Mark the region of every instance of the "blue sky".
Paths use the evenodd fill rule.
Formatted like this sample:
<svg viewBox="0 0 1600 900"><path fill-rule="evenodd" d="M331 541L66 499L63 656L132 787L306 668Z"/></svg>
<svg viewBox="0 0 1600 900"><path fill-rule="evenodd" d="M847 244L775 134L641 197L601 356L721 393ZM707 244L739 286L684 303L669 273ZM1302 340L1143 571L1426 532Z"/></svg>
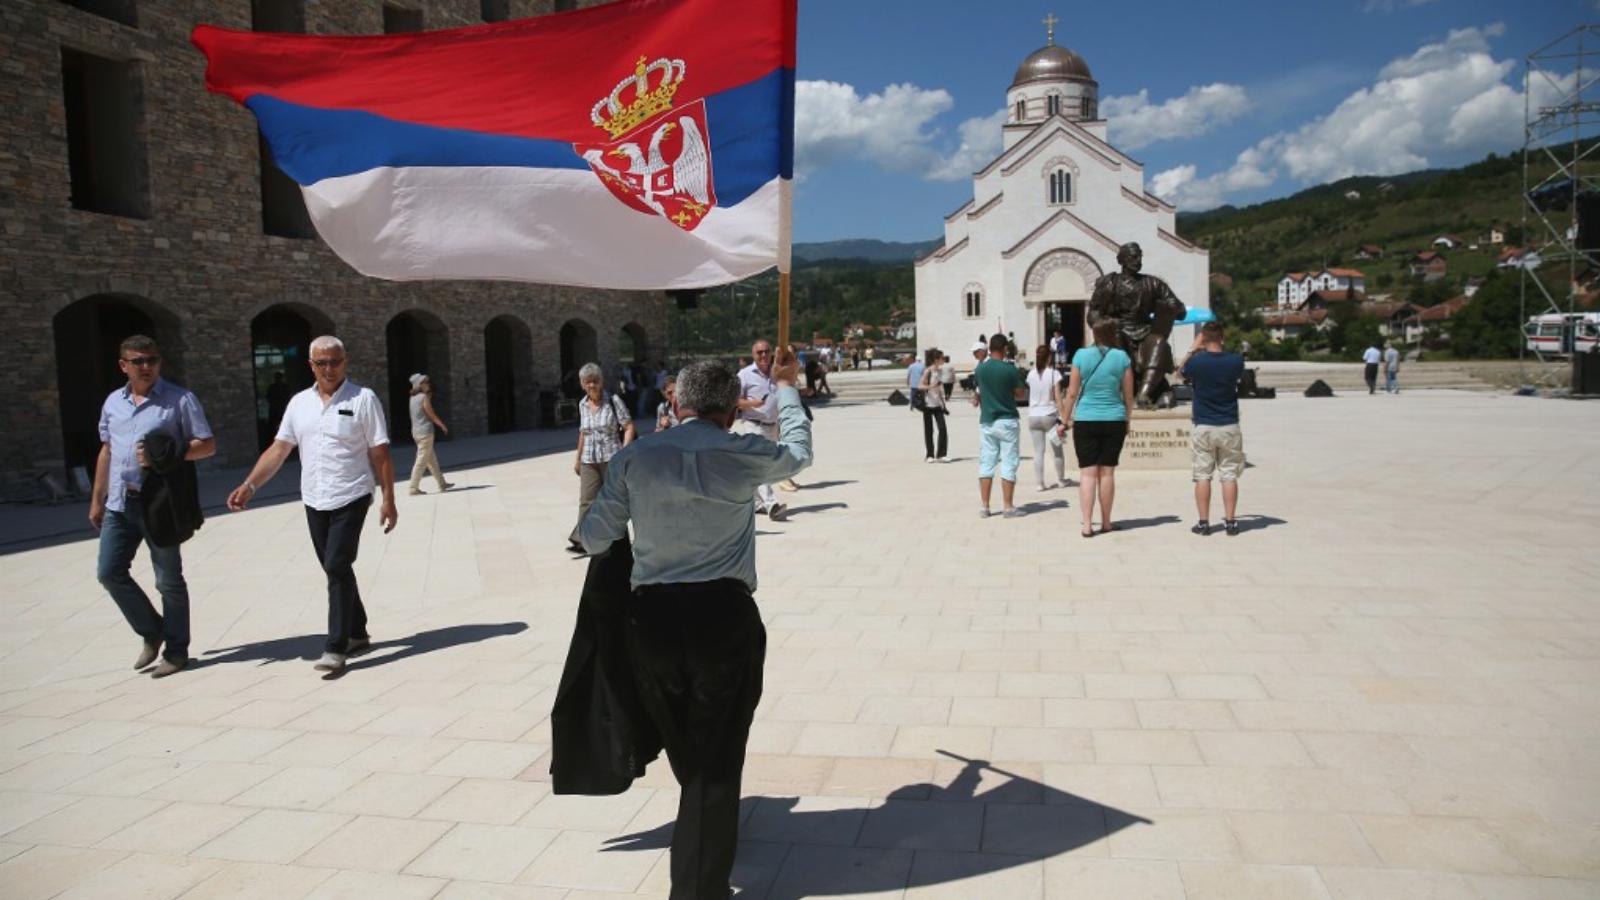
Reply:
<svg viewBox="0 0 1600 900"><path fill-rule="evenodd" d="M1476 0L1387 0L1065 3L1054 0L800 0L795 235L800 242L860 237L916 241L940 236L942 217L971 197L970 172L997 153L1003 96L1021 59L1045 43L1044 15L1059 16L1055 41L1082 54L1099 83L1102 113L1111 121L1112 141L1146 166L1147 186L1188 210L1258 202L1352 174L1384 174L1458 164L1521 146L1524 57L1578 24L1600 19L1595 0L1539 0L1517 3Z"/></svg>

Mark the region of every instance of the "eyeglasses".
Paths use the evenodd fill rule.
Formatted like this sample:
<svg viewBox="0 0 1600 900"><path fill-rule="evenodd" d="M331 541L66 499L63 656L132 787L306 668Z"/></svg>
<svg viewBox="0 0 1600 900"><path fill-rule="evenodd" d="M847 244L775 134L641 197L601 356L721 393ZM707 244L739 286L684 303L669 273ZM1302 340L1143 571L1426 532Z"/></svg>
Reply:
<svg viewBox="0 0 1600 900"><path fill-rule="evenodd" d="M756 350L754 352L756 356L767 356L772 354L772 350Z"/></svg>
<svg viewBox="0 0 1600 900"><path fill-rule="evenodd" d="M329 359L312 359L310 364L319 369L332 369L341 366L346 362L344 357Z"/></svg>
<svg viewBox="0 0 1600 900"><path fill-rule="evenodd" d="M159 356L138 356L140 357L124 358L121 361L131 366L137 367L152 366L159 365L163 359Z"/></svg>

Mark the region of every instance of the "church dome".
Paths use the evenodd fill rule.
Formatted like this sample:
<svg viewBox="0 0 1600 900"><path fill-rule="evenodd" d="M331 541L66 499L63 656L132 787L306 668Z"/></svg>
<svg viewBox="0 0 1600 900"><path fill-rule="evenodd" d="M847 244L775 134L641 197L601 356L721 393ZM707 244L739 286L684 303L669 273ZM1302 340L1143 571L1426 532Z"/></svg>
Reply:
<svg viewBox="0 0 1600 900"><path fill-rule="evenodd" d="M1032 82L1062 80L1093 81L1093 77L1087 65L1079 55L1069 49L1052 43L1028 56L1019 67L1012 84L1013 88Z"/></svg>

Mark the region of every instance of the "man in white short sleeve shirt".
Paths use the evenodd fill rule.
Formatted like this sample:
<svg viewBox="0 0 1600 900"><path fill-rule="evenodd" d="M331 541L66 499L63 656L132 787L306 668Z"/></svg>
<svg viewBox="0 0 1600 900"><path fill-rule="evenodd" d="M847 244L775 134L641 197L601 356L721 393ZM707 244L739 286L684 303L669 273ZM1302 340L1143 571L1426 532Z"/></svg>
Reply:
<svg viewBox="0 0 1600 900"><path fill-rule="evenodd" d="M353 569L363 525L375 484L383 489L380 520L387 534L397 523L393 471L385 422L376 394L346 378L347 358L341 340L323 335L310 343L310 361L317 383L291 398L274 442L262 455L248 477L227 499L230 510L243 510L259 488L271 479L294 449L300 448L301 492L313 545L328 579L329 627L324 652L314 668L334 674L343 671L348 656L370 646L366 615Z"/></svg>

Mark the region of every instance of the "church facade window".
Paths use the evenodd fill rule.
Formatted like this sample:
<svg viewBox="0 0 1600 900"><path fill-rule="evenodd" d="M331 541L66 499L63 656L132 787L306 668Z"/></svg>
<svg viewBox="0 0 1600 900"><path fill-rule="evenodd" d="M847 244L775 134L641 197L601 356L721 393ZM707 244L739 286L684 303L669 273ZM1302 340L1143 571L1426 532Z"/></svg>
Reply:
<svg viewBox="0 0 1600 900"><path fill-rule="evenodd" d="M1062 99L1059 94L1050 94L1047 98L1047 115L1051 117L1057 116L1061 114L1061 103Z"/></svg>
<svg viewBox="0 0 1600 900"><path fill-rule="evenodd" d="M1026 118L1026 101L1023 99L1018 99L1015 105L1015 115L1017 123L1023 122Z"/></svg>
<svg viewBox="0 0 1600 900"><path fill-rule="evenodd" d="M983 290L981 286L975 283L969 283L963 290L963 309L964 317L968 319L977 319L983 317Z"/></svg>
<svg viewBox="0 0 1600 900"><path fill-rule="evenodd" d="M1048 193L1050 205L1066 205L1072 203L1072 176L1068 170L1061 168L1051 172L1048 179L1049 185Z"/></svg>

